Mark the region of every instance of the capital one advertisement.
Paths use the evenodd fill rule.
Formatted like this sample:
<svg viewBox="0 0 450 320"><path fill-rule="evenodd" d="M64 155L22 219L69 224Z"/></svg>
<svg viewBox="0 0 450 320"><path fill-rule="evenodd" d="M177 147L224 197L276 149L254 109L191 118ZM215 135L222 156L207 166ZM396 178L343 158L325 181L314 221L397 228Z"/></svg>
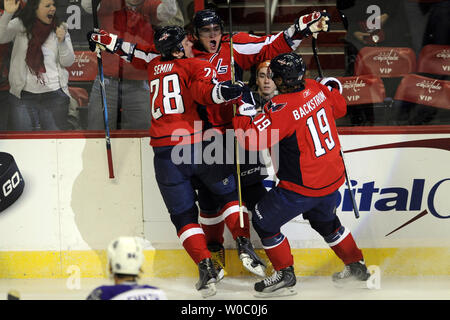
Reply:
<svg viewBox="0 0 450 320"><path fill-rule="evenodd" d="M3 173L0 187L2 210L0 214L1 228L8 241L3 242L3 250L51 250L63 246L75 250L95 249L88 240L95 236L87 230L123 230L125 224L111 218L121 214L128 217L127 229L140 230L143 222L143 233L156 249L165 248L182 248L172 226L154 177L153 155L147 138L141 138L140 144L133 139L113 139L115 167L118 173L117 181L109 181L107 174L107 165L104 159L104 143L99 139L74 139L56 140L2 140L2 151L12 156L17 167L6 171L6 166L13 163L8 155L2 161ZM344 183L341 187L336 212L342 223L351 230L361 248L400 248L433 247L450 248L450 133L437 134L340 134L346 166L360 216L356 219L348 187ZM327 248L326 243L300 216L283 226L283 231L288 237L293 248ZM113 201L105 194L105 202L91 196L84 190L109 190L120 196ZM92 223L92 218L104 213L105 219L97 226ZM87 215L89 228L80 223L80 214ZM104 235L97 232L92 243L100 243L99 237L108 237L107 231ZM43 222L42 227L36 228L36 221ZM39 154L39 157L30 158L30 154ZM253 241L257 242L257 235L253 233ZM31 230L40 237L31 236ZM28 232L11 232L20 229ZM60 221L64 222L62 233ZM88 173L89 177L79 179Z"/></svg>
<svg viewBox="0 0 450 320"><path fill-rule="evenodd" d="M350 192L346 184L341 187L337 207L337 213L342 223L351 229L361 247L375 248L384 247L448 247L450 243L450 167L445 163L450 163L450 137L441 135L347 135L341 137L345 158L345 162L360 217L356 219ZM284 231L295 246L326 247L321 238L308 226L308 222L299 217L284 226Z"/></svg>

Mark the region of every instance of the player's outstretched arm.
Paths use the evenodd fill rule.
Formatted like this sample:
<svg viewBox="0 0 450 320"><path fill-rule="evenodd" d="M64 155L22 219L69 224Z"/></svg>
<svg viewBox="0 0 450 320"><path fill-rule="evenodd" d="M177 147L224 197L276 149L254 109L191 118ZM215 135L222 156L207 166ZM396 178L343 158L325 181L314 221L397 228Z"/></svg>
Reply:
<svg viewBox="0 0 450 320"><path fill-rule="evenodd" d="M285 38L292 41L296 40L300 40L309 36L315 33L321 32L325 32L329 31L329 24L330 18L329 14L325 11L319 12L315 11L315 12L300 17L288 28L284 32Z"/></svg>
<svg viewBox="0 0 450 320"><path fill-rule="evenodd" d="M100 29L95 29L87 33L87 38L90 50L94 52L99 48L108 52L119 55L123 59L128 62L132 62L135 67L142 69L146 69L146 64L159 55L152 50L152 48L142 48L138 45L123 40L116 35ZM137 62L133 60L141 60ZM140 59L133 59L137 57Z"/></svg>

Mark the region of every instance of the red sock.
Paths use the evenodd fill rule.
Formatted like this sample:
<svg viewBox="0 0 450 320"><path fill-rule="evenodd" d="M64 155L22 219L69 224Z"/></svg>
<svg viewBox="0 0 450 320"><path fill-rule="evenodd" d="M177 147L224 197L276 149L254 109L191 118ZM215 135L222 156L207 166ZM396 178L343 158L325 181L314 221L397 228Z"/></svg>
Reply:
<svg viewBox="0 0 450 320"><path fill-rule="evenodd" d="M338 236L333 239L335 241L331 242L327 241L331 248L339 258L343 261L345 265L352 263L357 262L363 259L362 251L358 248L349 230L342 226L335 232Z"/></svg>
<svg viewBox="0 0 450 320"><path fill-rule="evenodd" d="M264 246L264 243L269 243L268 239L264 239L263 242L264 249L275 270L280 270L293 265L294 261L291 251L290 245L288 240L285 236L284 239L280 242L274 246L270 247Z"/></svg>
<svg viewBox="0 0 450 320"><path fill-rule="evenodd" d="M221 212L211 215L206 214L200 210L200 220L201 226L205 234L206 239L207 243L216 243L223 244L224 240L223 236L225 223Z"/></svg>
<svg viewBox="0 0 450 320"><path fill-rule="evenodd" d="M222 213L225 223L230 231L234 240L238 237L241 236L248 238L250 238L250 233L249 220L248 213L246 207L243 207L243 212L244 228L240 228L239 207L239 201L234 201L226 204L220 211Z"/></svg>
<svg viewBox="0 0 450 320"><path fill-rule="evenodd" d="M207 248L206 239L203 231L199 224L192 223L185 226L178 232L178 236L183 246L192 259L197 264L204 259L211 257L209 250Z"/></svg>

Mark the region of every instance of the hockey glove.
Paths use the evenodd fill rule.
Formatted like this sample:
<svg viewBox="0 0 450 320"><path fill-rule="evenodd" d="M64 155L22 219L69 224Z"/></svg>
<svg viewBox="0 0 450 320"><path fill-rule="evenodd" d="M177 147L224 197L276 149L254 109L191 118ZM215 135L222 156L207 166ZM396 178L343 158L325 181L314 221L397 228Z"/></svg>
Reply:
<svg viewBox="0 0 450 320"><path fill-rule="evenodd" d="M252 92L249 90L244 90L244 91L240 100L238 109L237 114L240 115L253 117L257 114L256 105L255 101L254 100Z"/></svg>
<svg viewBox="0 0 450 320"><path fill-rule="evenodd" d="M212 92L212 96L214 103L219 104L233 100L239 98L242 94L244 90L244 83L239 81L234 84L230 80L222 82L218 82L214 87Z"/></svg>
<svg viewBox="0 0 450 320"><path fill-rule="evenodd" d="M284 31L285 35L289 38L294 39L300 39L305 38L309 36L314 33L317 33L322 31L326 32L329 31L329 27L330 15L325 11L319 12L314 12L308 15L304 15L297 19L294 24Z"/></svg>
<svg viewBox="0 0 450 320"><path fill-rule="evenodd" d="M256 107L256 106L251 104L245 103L241 104L240 103L238 110L238 115L253 117L257 114Z"/></svg>
<svg viewBox="0 0 450 320"><path fill-rule="evenodd" d="M101 50L105 50L110 53L115 53L120 47L123 40L117 37L117 35L109 33L104 30L96 29L87 33L87 38L89 43L89 47L91 51L95 52L98 45Z"/></svg>
<svg viewBox="0 0 450 320"><path fill-rule="evenodd" d="M337 89L342 95L343 88L341 82L337 79L333 77L328 77L320 79L316 80L318 81L323 85L327 86L327 87L331 92L332 90L333 89Z"/></svg>

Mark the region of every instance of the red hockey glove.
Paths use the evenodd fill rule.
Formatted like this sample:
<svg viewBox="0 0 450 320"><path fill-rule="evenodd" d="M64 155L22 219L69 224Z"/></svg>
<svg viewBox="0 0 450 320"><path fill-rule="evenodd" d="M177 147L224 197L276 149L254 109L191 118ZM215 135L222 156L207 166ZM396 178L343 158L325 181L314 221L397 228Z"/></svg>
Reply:
<svg viewBox="0 0 450 320"><path fill-rule="evenodd" d="M316 12L316 11L310 14L304 15L297 19L294 24L284 31L286 36L293 39L298 39L305 38L309 36L314 33L317 33L322 31L326 32L329 31L329 26L330 16L326 11Z"/></svg>
<svg viewBox="0 0 450 320"><path fill-rule="evenodd" d="M101 50L105 50L111 53L115 53L119 48L122 42L122 39L118 38L117 35L109 33L104 30L96 29L92 31L88 32L87 37L89 43L89 47L91 51L95 52L98 45Z"/></svg>

